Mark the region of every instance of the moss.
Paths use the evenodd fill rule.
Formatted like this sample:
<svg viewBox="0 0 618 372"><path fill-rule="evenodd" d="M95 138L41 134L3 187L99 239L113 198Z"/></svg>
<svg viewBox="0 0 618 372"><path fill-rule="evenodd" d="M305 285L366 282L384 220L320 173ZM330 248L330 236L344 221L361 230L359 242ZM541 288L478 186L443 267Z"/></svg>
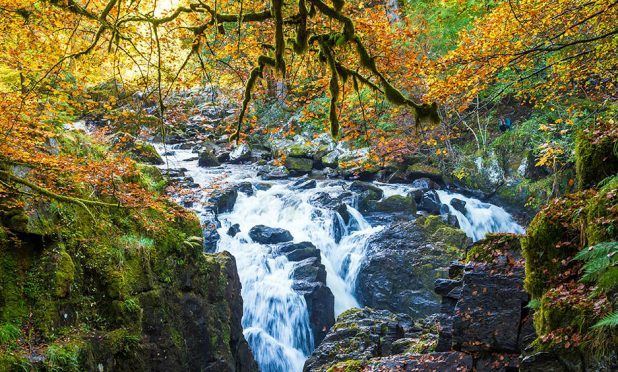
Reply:
<svg viewBox="0 0 618 372"><path fill-rule="evenodd" d="M539 309L534 314L534 323L537 334L544 335L558 329L563 329L568 328L580 332L588 328L593 325L594 316L591 309L587 309L580 306L575 306L567 301L556 299L551 291L541 297Z"/></svg>
<svg viewBox="0 0 618 372"><path fill-rule="evenodd" d="M28 359L24 356L13 353L6 352L4 353L0 353L0 371L13 372L30 371L34 369Z"/></svg>
<svg viewBox="0 0 618 372"><path fill-rule="evenodd" d="M71 284L73 283L75 276L75 266L71 257L66 251L63 246L58 253L57 264L57 268L55 274L55 278L54 282L55 286L55 296L62 298L66 297L69 292Z"/></svg>
<svg viewBox="0 0 618 372"><path fill-rule="evenodd" d="M441 243L453 248L462 249L464 248L469 244L470 240L462 230L453 227L445 223L440 216L431 215L431 216L424 217L422 216L417 218L417 224L424 229L428 236L428 240L435 243Z"/></svg>
<svg viewBox="0 0 618 372"><path fill-rule="evenodd" d="M540 298L547 289L551 286L553 281L565 270L561 261L570 259L580 249L577 243L580 233L565 226L551 217L551 211L543 210L536 215L528 228L527 235L521 241L525 262L525 269L526 275L524 284L527 291L534 298ZM557 246L559 242L566 242L566 245Z"/></svg>
<svg viewBox="0 0 618 372"><path fill-rule="evenodd" d="M308 173L312 170L313 166L313 162L311 159L291 157L287 157L285 160L285 167L291 171L299 173Z"/></svg>
<svg viewBox="0 0 618 372"><path fill-rule="evenodd" d="M518 254L520 251L520 237L512 234L488 234L484 239L475 243L468 251L466 258L468 262L472 261L489 263L499 256L503 256L512 252Z"/></svg>
<svg viewBox="0 0 618 372"><path fill-rule="evenodd" d="M363 370L365 364L363 361L355 360L345 360L347 361L340 362L328 368L327 372L358 372Z"/></svg>
<svg viewBox="0 0 618 372"><path fill-rule="evenodd" d="M309 147L298 144L290 145L287 149L287 155L292 157L296 157L303 158L303 157L310 158L311 156L311 150Z"/></svg>
<svg viewBox="0 0 618 372"><path fill-rule="evenodd" d="M13 330L29 329L27 334L22 334L17 342L12 341L14 333L8 332L7 340L15 350L16 357L8 356L5 346L0 347L0 371L19 368L22 353L37 350L32 356L45 358L36 368L51 370L91 370L101 363L108 369L126 370L140 363L151 366L143 346L164 350L172 344L170 356L186 367L189 357L183 346L179 355L174 346L184 345L186 320L179 318L179 304L188 291L183 287L186 273L191 273L190 295L198 297L206 315L208 335L217 335L211 350L214 356L228 363L233 363L230 343L234 337L229 320L230 312L228 274L225 268L232 264L230 256L224 254L205 256L195 238L202 234L198 216L175 208L177 213L173 215L154 209L93 208L97 218L93 220L79 205L48 203L26 203L27 208L11 215L28 216L28 229L36 222L38 227L22 235L9 224L3 210L0 228L0 327L10 324ZM163 178L155 167L140 166L135 178L154 191L161 191ZM66 140L68 150L90 158L98 149L79 149L87 139L80 134ZM160 345L144 344L142 337L146 323L161 332ZM27 345L28 351L20 350Z"/></svg>
<svg viewBox="0 0 618 372"><path fill-rule="evenodd" d="M362 312L363 310L359 308L351 308L343 312L338 316L338 320L341 319L345 319L352 316L356 315Z"/></svg>
<svg viewBox="0 0 618 372"><path fill-rule="evenodd" d="M605 137L595 142L595 138L590 134L584 131L580 131L576 138L575 154L576 164L577 184L580 190L594 186L607 177L615 175L618 171L618 144L615 139L609 137Z"/></svg>
<svg viewBox="0 0 618 372"><path fill-rule="evenodd" d="M423 163L418 163L410 165L407 169L406 168L407 173L422 173L429 174L437 176L441 176L441 171L436 167Z"/></svg>
<svg viewBox="0 0 618 372"><path fill-rule="evenodd" d="M81 355L83 343L77 342L72 342L65 344L54 344L49 346L45 351L45 357L44 364L47 371L64 371L69 372L76 371L81 371L80 364L81 366Z"/></svg>
<svg viewBox="0 0 618 372"><path fill-rule="evenodd" d="M618 240L618 228L615 222L618 218L618 196L616 192L618 189L618 176L615 176L608 180L606 184L602 186L598 193L588 201L585 211L586 223L586 232L587 244L591 246L605 241Z"/></svg>
<svg viewBox="0 0 618 372"><path fill-rule="evenodd" d="M104 342L108 349L115 355L123 355L128 356L136 352L139 346L141 339L140 335L133 334L128 330L124 328L121 328L114 330L107 333L104 338Z"/></svg>

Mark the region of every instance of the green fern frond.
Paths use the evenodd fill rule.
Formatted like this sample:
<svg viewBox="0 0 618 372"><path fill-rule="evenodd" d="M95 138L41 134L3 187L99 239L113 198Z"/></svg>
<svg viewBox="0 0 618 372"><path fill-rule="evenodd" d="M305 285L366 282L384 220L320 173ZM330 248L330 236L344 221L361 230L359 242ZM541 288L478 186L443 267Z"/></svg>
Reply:
<svg viewBox="0 0 618 372"><path fill-rule="evenodd" d="M618 326L618 311L617 311L610 314L595 324L592 328L614 327Z"/></svg>

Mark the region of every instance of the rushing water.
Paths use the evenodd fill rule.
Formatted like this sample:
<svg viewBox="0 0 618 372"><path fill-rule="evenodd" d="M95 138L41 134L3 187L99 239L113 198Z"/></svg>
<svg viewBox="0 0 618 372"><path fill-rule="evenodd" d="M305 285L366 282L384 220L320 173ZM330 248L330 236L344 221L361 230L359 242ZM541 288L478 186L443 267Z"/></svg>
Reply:
<svg viewBox="0 0 618 372"><path fill-rule="evenodd" d="M203 202L207 197L207 189L215 183L227 182L232 184L242 181L265 185L250 196L239 192L233 211L217 216L220 221L218 251L229 251L236 259L244 304L243 324L244 334L262 371L301 371L305 361L315 346L309 322L309 316L304 298L292 289L292 273L297 263L288 261L285 256L273 254L271 246L254 243L247 233L252 227L259 224L287 229L292 234L295 242L310 241L320 250L322 262L327 269L327 284L335 296L335 315L359 305L353 295L356 276L364 259L367 242L371 235L381 230L384 226L371 226L354 207L353 198L345 199L351 219L346 225L338 213L330 209L316 207L309 201L320 192L325 192L334 198L344 193L349 183L342 181L318 181L316 189L298 190L291 187L293 180L266 181L256 178L254 169L250 166L230 165L214 168L201 168L197 166L196 154L188 150L174 149L174 154L165 157L169 168L186 168L185 176L189 176L204 190L194 189ZM488 232L524 232L502 208L460 195L439 191L440 200L449 206L450 210L457 218L462 229L474 240L480 239ZM381 185L386 195L406 194L413 189L405 185ZM466 202L466 214L455 210L449 203L455 197ZM241 232L232 237L226 233L231 224L239 224ZM193 207L205 218L204 207L197 203ZM157 145L158 150L163 153L163 148ZM337 229L341 239L336 239Z"/></svg>

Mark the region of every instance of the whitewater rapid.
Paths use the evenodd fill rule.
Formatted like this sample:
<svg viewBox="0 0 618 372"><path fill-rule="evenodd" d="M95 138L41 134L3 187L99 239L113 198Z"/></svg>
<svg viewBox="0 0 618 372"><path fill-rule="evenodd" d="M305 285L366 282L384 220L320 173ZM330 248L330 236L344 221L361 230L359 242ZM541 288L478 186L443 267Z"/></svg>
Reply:
<svg viewBox="0 0 618 372"><path fill-rule="evenodd" d="M282 255L277 255L269 245L254 243L247 233L252 227L259 224L287 229L292 235L295 243L310 241L321 251L321 260L327 270L327 284L335 297L335 315L359 305L353 294L356 277L365 257L365 251L369 238L385 226L373 226L356 210L354 198L342 196L348 191L349 182L338 180L317 181L317 188L301 190L292 187L293 180L265 181L257 177L255 169L248 165L225 165L213 168L198 168L196 154L189 151L156 145L159 152L167 152L165 168L185 168L185 176L189 176L200 188L193 191L202 202L206 202L210 190L216 185L235 184L248 181L254 185L253 196L239 192L233 211L218 215L221 225L218 231L221 238L216 251L228 251L235 257L242 286L244 309L242 324L245 336L262 371L301 371L305 361L316 346L312 335L305 298L292 289L292 274L296 264ZM470 198L444 191L437 191L441 202L448 205L451 213L456 216L463 231L474 241L481 239L487 232L504 232L523 233L524 229L502 208ZM340 197L346 204L350 218L347 225L335 210L317 207L310 200L319 193L327 193L334 198ZM387 196L397 194L406 195L414 189L408 185L392 185L378 184ZM454 197L466 201L464 214L449 204ZM194 203L192 207L204 220L209 217L202 203ZM233 224L239 224L240 232L232 237L226 233Z"/></svg>

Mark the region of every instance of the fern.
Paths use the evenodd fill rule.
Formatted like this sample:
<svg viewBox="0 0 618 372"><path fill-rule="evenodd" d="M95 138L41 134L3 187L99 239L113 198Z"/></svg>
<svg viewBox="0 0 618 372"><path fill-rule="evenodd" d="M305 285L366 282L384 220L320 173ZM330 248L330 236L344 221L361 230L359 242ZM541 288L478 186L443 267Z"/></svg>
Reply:
<svg viewBox="0 0 618 372"><path fill-rule="evenodd" d="M618 311L615 311L604 318L595 324L592 328L613 327L614 327L618 326Z"/></svg>
<svg viewBox="0 0 618 372"><path fill-rule="evenodd" d="M618 242L604 242L583 250L578 253L573 260L584 261L583 270L584 274L580 280L589 283L596 282L600 290L608 291L614 288L618 287Z"/></svg>
<svg viewBox="0 0 618 372"><path fill-rule="evenodd" d="M583 261L583 275L580 281L596 284L598 291L608 292L618 288L618 242L604 242L583 250L578 253L573 260ZM598 329L601 328L609 328L618 326L618 311L614 311L595 324L592 328Z"/></svg>

